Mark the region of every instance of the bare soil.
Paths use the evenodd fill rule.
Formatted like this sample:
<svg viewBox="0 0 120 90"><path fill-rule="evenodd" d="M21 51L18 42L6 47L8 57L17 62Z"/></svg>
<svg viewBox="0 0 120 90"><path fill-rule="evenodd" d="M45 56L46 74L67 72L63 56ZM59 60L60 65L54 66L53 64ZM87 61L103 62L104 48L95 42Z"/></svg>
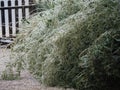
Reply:
<svg viewBox="0 0 120 90"><path fill-rule="evenodd" d="M34 78L33 77L28 71L23 71L21 75L21 79L17 80L8 81L4 80L0 80L0 90L74 90L72 89L66 89L54 87L47 87L41 84ZM8 49L1 49L0 47L0 75L5 68L5 66L9 61L10 63L10 50Z"/></svg>

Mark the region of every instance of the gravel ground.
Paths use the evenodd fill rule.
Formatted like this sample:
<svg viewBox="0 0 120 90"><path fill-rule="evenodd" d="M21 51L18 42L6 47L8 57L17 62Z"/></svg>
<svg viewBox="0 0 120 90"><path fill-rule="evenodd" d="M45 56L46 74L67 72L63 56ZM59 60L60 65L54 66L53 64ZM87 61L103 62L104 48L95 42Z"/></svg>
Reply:
<svg viewBox="0 0 120 90"><path fill-rule="evenodd" d="M10 81L0 80L0 90L74 90L72 89L68 89L58 88L50 87L46 87L43 85L42 85L34 78L32 76L28 71L23 71L21 75L21 79L19 80L14 80ZM1 49L0 47L0 73L5 69L5 65L8 63L6 62L10 62L10 50L8 49Z"/></svg>

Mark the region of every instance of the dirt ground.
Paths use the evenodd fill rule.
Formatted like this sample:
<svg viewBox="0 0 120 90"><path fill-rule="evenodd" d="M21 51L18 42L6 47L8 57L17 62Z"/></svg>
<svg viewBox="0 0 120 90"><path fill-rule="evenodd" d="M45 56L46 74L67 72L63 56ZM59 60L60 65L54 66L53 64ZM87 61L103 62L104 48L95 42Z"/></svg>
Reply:
<svg viewBox="0 0 120 90"><path fill-rule="evenodd" d="M43 85L42 85L34 78L32 76L28 71L23 71L21 75L21 79L19 80L14 80L10 81L0 80L0 90L74 90L72 89L68 89L58 88L50 87L46 87ZM6 63L10 61L10 51L11 50L7 49L0 48L0 75L1 73L5 68L5 65L8 64Z"/></svg>

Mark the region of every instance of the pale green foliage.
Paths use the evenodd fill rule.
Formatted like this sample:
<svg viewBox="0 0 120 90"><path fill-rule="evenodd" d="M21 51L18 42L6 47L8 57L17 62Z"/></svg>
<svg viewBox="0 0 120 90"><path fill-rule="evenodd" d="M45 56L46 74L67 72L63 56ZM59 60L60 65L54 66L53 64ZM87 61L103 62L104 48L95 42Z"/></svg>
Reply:
<svg viewBox="0 0 120 90"><path fill-rule="evenodd" d="M31 73L43 83L47 85L54 86L72 87L76 88L80 90L102 90L101 87L105 88L105 86L108 88L107 84L103 81L101 80L99 72L99 68L95 69L93 65L95 57L99 55L101 56L99 57L104 57L104 61L108 63L109 63L108 56L113 54L106 54L112 52L107 52L102 49L104 46L107 47L112 48L103 43L110 43L111 46L113 42L112 38L112 35L116 35L116 32L119 31L120 19L119 5L117 1L118 0L52 0L47 0L48 2L47 3L46 0L40 2L46 4L45 11L40 12L29 20L30 24L24 23L21 28L21 32L18 36L16 40L15 44L13 48L13 52L14 58L22 62L22 64L24 67L29 69ZM113 71L108 73L113 75L114 70L113 66L109 68ZM119 72L119 67L115 67L116 73ZM102 62L103 67L105 67L106 63ZM92 70L96 70L96 73L92 72ZM99 44L100 44L101 47L99 49ZM100 52L104 53L105 54L100 54ZM116 42L117 47L118 49L118 45ZM97 41L100 43L96 43ZM99 59L98 57L95 59ZM103 78L105 78L103 74ZM98 75L95 74L98 73ZM105 75L108 76L108 74ZM51 6L49 7L46 6ZM100 41L102 40L103 42ZM93 81L91 80L94 79Z"/></svg>
<svg viewBox="0 0 120 90"><path fill-rule="evenodd" d="M19 79L20 74L21 70L19 71L18 72L19 68L17 71L13 68L15 67L12 62L12 64L10 63L8 63L8 65L7 65L5 70L3 71L1 75L1 79L6 80L12 80Z"/></svg>

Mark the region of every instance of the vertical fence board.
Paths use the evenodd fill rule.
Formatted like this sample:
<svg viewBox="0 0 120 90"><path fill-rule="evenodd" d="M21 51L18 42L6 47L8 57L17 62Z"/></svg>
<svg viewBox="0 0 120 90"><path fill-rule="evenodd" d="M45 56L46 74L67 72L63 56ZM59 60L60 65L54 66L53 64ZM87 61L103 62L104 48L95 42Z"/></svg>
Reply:
<svg viewBox="0 0 120 90"><path fill-rule="evenodd" d="M12 35L15 36L16 36L16 26L15 13L15 9L12 9ZM11 6L12 5L14 8L15 4L15 0L12 0Z"/></svg>
<svg viewBox="0 0 120 90"><path fill-rule="evenodd" d="M25 18L29 18L29 8L26 8L25 11ZM25 4L26 6L29 5L29 0L25 0Z"/></svg>
<svg viewBox="0 0 120 90"><path fill-rule="evenodd" d="M6 37L9 37L9 19L8 14L8 10L6 8L5 13L5 29ZM6 0L4 1L5 7L8 7L8 0Z"/></svg>
<svg viewBox="0 0 120 90"><path fill-rule="evenodd" d="M21 23L22 17L22 8L19 8L18 11L18 17L19 23ZM22 6L22 0L18 0L18 6Z"/></svg>

